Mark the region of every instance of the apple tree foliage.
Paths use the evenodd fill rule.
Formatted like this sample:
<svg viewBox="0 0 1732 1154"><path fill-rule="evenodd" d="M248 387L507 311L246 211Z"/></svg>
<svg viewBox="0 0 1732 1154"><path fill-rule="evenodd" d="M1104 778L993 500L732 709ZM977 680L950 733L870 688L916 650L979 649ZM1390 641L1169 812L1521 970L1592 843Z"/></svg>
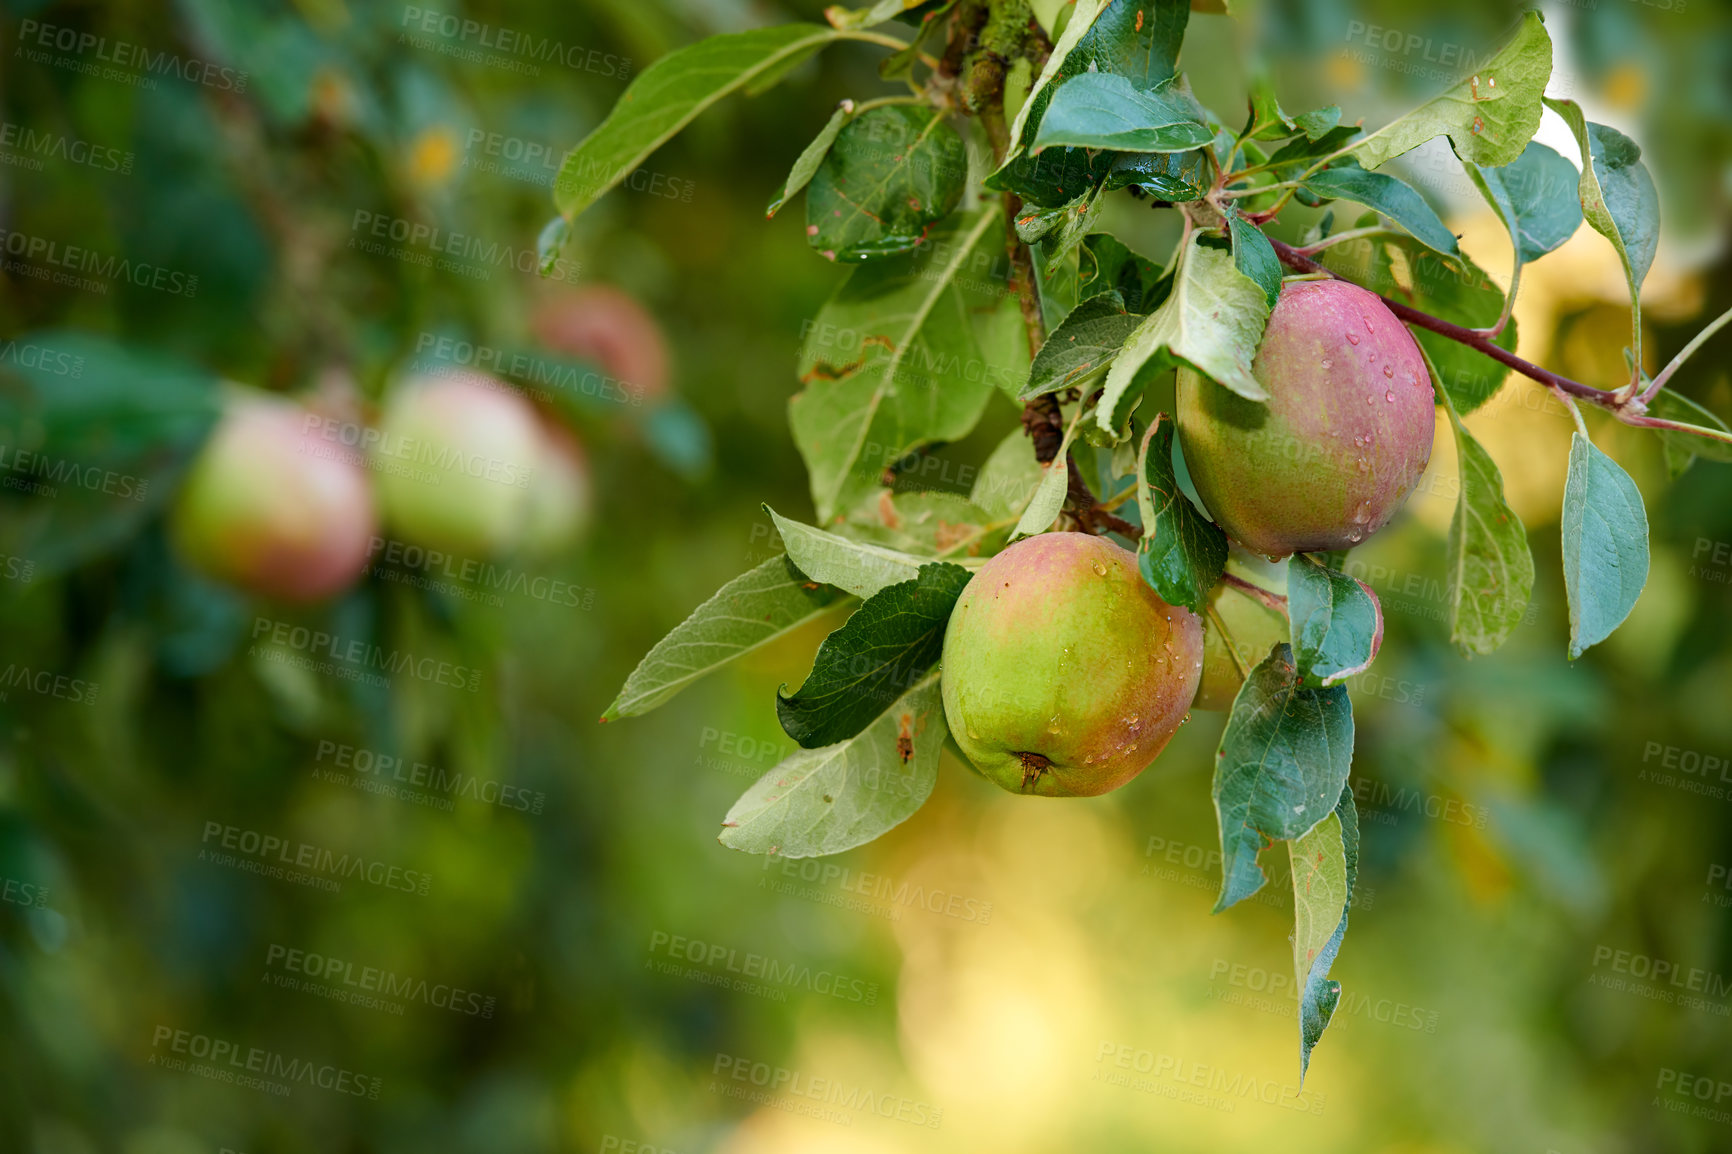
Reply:
<svg viewBox="0 0 1732 1154"><path fill-rule="evenodd" d="M1526 532L1505 500L1498 466L1461 424L1515 369L1556 390L1577 414L1561 522L1572 658L1626 619L1647 580L1647 520L1630 476L1591 442L1574 406L1586 402L1661 437L1674 474L1696 457L1732 460L1732 434L1721 420L1663 386L1721 319L1652 379L1640 370L1640 292L1658 241L1657 195L1637 145L1613 127L1587 122L1575 102L1546 96L1553 48L1540 13L1523 14L1503 49L1438 96L1381 127L1346 122L1336 106L1291 114L1253 68L1246 110L1228 117L1200 105L1178 67L1189 0L882 0L869 8L828 10L829 26L796 24L717 36L669 54L641 73L602 124L566 156L553 192L559 214L541 234L543 262L555 260L574 218L710 105L733 93L759 94L823 49L877 49L891 94L860 94L826 115L767 209L774 216L804 194L806 234L814 253L847 269L799 353L788 423L809 472L814 525L771 512L786 551L729 582L642 658L602 720L643 714L709 671L819 617L835 623L804 685L777 695L778 716L800 749L751 787L724 818L721 843L748 852L801 857L846 851L906 820L930 795L947 731L937 680L945 622L971 571L1016 537L1062 528L1109 534L1138 553L1141 574L1167 602L1202 612L1215 585L1233 579L1225 536L1178 485L1171 418L1141 409L1149 384L1183 364L1255 403L1269 398L1251 365L1284 276L1340 276L1380 294L1420 341L1457 446L1462 481L1446 553L1451 638L1465 656L1494 652L1524 616L1535 574ZM1343 573L1341 555L1293 556L1287 566L1289 636L1246 673L1221 738L1213 782L1224 867L1217 912L1254 895L1266 881L1258 856L1283 841L1292 859L1301 1072L1340 998L1328 971L1344 937L1359 853L1351 785L1354 724L1344 679L1370 665L1382 640L1382 613L1373 591ZM1592 389L1515 358L1511 307L1522 269L1566 242L1584 220L1617 249L1632 304L1631 379L1618 390ZM1383 166L1442 136L1513 240L1509 294L1467 258L1426 198ZM974 428L997 393L1024 407L1023 427L993 452L970 496L892 491L895 472ZM1112 194L1137 195L1183 217L1182 240L1164 259L1149 259L1094 225ZM1361 206L1353 228L1332 232L1332 213L1296 247L1269 234L1291 200ZM1096 497L1068 457L1077 440L1112 451L1111 493ZM1532 140L1546 105L1565 118L1580 148L1575 162Z"/></svg>

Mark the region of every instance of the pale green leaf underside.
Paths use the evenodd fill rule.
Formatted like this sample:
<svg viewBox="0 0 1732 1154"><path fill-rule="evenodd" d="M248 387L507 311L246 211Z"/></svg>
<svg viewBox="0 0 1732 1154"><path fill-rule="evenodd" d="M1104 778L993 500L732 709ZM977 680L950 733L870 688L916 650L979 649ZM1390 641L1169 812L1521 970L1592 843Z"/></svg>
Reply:
<svg viewBox="0 0 1732 1154"><path fill-rule="evenodd" d="M921 565L929 560L881 546L852 540L783 517L765 505L781 537L785 549L797 568L814 580L843 589L861 598L867 598L885 587L914 579Z"/></svg>
<svg viewBox="0 0 1732 1154"><path fill-rule="evenodd" d="M918 682L856 736L832 746L799 750L767 773L738 799L725 818L720 843L738 851L798 858L834 854L871 841L908 818L925 802L933 787L947 730L939 692L939 675L935 671Z"/></svg>
<svg viewBox="0 0 1732 1154"><path fill-rule="evenodd" d="M699 678L747 652L764 646L831 610L841 599L838 593L790 571L785 557L780 553L724 585L644 656L604 715L603 721L647 713Z"/></svg>
<svg viewBox="0 0 1732 1154"><path fill-rule="evenodd" d="M912 253L876 260L857 267L821 312L801 353L800 372L806 387L790 401L790 426L806 463L819 522L824 523L873 492L883 469L922 444L959 438L972 428L997 384L1020 376L1022 365L1005 362L1010 353L982 346L977 322L996 306L1015 307L1014 299L984 290L965 274L979 249L1002 253L1002 241L992 229L1001 220L995 207L936 230L929 242Z"/></svg>
<svg viewBox="0 0 1732 1154"><path fill-rule="evenodd" d="M1373 169L1440 135L1447 135L1460 158L1485 166L1505 165L1518 158L1540 124L1542 97L1552 69L1552 45L1538 11L1526 12L1515 36L1491 60L1441 94L1398 119L1360 139L1353 147L1353 154L1366 169Z"/></svg>
<svg viewBox="0 0 1732 1154"><path fill-rule="evenodd" d="M1267 401L1268 393L1255 379L1251 365L1270 311L1264 289L1236 268L1231 254L1194 243L1183 254L1170 296L1131 335L1109 369L1096 417L1103 430L1114 434L1125 416L1117 409L1133 384L1138 371L1154 357L1184 361L1237 394L1253 401Z"/></svg>
<svg viewBox="0 0 1732 1154"><path fill-rule="evenodd" d="M1530 598L1534 579L1534 565L1525 527L1505 501L1500 471L1491 457L1464 427L1452 409L1461 489L1449 532L1447 562L1452 641L1466 655L1488 655L1501 647L1524 617Z"/></svg>

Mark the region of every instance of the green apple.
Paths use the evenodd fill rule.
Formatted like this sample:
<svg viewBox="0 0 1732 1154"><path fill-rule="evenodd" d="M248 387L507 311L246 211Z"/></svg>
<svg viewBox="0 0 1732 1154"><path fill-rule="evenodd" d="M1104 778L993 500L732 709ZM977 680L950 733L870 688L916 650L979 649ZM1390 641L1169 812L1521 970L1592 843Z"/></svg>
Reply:
<svg viewBox="0 0 1732 1154"><path fill-rule="evenodd" d="M316 434L324 420L295 403L257 390L237 388L228 395L220 421L192 464L170 512L169 535L179 555L193 569L241 589L288 601L307 602L327 598L350 586L364 571L377 524L372 489L357 452Z"/></svg>
<svg viewBox="0 0 1732 1154"><path fill-rule="evenodd" d="M1189 610L1167 605L1141 577L1135 556L1102 537L1055 531L1019 541L989 560L967 584L948 622L943 650L942 695L952 737L978 770L1008 791L1046 796L1095 796L1124 785L1151 763L1186 718L1199 681L1203 648L1201 623Z"/></svg>
<svg viewBox="0 0 1732 1154"><path fill-rule="evenodd" d="M493 557L516 548L529 532L538 470L543 458L543 438L533 405L511 386L483 374L466 372L412 379L391 395L373 442L372 460L385 519L392 533L404 541L466 557Z"/></svg>

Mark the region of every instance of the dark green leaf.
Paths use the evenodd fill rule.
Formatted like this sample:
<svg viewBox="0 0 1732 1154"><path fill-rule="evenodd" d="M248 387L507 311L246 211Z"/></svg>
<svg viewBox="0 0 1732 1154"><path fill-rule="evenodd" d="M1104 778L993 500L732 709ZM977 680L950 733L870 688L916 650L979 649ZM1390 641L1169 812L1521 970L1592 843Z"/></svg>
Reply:
<svg viewBox="0 0 1732 1154"><path fill-rule="evenodd" d="M1290 646L1278 643L1251 674L1237 695L1218 752L1212 789L1222 844L1223 882L1215 913L1255 894L1267 880L1256 858L1259 852L1274 841L1298 838L1331 813L1347 781L1352 757L1354 726L1347 688L1340 685L1315 690L1301 686Z"/></svg>
<svg viewBox="0 0 1732 1154"><path fill-rule="evenodd" d="M1719 462L1732 462L1732 443L1699 434L1675 430L1658 430L1669 471L1673 477L1680 475L1696 456ZM1649 412L1651 416L1725 434L1732 434L1732 429L1718 415L1668 387L1655 395L1649 403Z"/></svg>
<svg viewBox="0 0 1732 1154"><path fill-rule="evenodd" d="M797 692L790 696L778 691L777 712L785 732L804 748L813 749L853 738L925 676L941 655L944 631L951 609L971 577L968 570L958 565L938 561L922 566L914 579L885 587L866 600L844 625L821 643L810 674Z"/></svg>
<svg viewBox="0 0 1732 1154"><path fill-rule="evenodd" d="M1659 205L1656 190L1635 142L1611 127L1586 121L1580 107L1574 101L1548 99L1545 103L1566 120L1577 140L1583 163L1578 188L1580 204L1587 222L1614 244L1626 271L1633 297L1637 295L1657 249L1659 229Z"/></svg>
<svg viewBox="0 0 1732 1154"><path fill-rule="evenodd" d="M1080 303L1050 335L1033 361L1028 381L1017 398L1025 400L1067 388L1105 369L1143 318L1137 314L1127 312L1117 291L1110 290Z"/></svg>
<svg viewBox="0 0 1732 1154"><path fill-rule="evenodd" d="M968 164L962 140L935 110L923 106L891 105L872 109L847 122L817 169L807 195L807 232L810 245L832 260L857 261L908 250L922 243L932 225L951 213L961 199Z"/></svg>
<svg viewBox="0 0 1732 1154"><path fill-rule="evenodd" d="M1312 163L1337 152L1361 131L1355 126L1341 126L1329 129L1316 138L1302 137L1291 140L1271 156L1269 162L1277 176L1284 180L1293 179Z"/></svg>
<svg viewBox="0 0 1732 1154"><path fill-rule="evenodd" d="M1327 107L1296 115L1293 119L1294 125L1311 141L1316 141L1321 139L1338 125L1341 117L1341 110L1339 106L1332 105Z"/></svg>
<svg viewBox="0 0 1732 1154"><path fill-rule="evenodd" d="M1534 577L1534 565L1525 527L1505 501L1500 471L1486 450L1470 435L1451 408L1457 451L1460 491L1448 538L1448 590L1451 618L1451 639L1465 655L1487 655L1499 649L1523 618L1530 600Z"/></svg>
<svg viewBox="0 0 1732 1154"><path fill-rule="evenodd" d="M1531 141L1519 159L1507 165L1488 169L1465 162L1466 171L1491 206L1496 210L1510 233L1517 263L1529 263L1558 248L1574 234L1584 218L1576 191L1579 177L1576 168L1551 148Z"/></svg>
<svg viewBox="0 0 1732 1154"><path fill-rule="evenodd" d="M1350 200L1376 210L1406 230L1429 248L1452 257L1460 255L1456 239L1421 195L1406 183L1391 175L1367 171L1355 164L1347 163L1328 168L1307 179L1302 186L1322 198Z"/></svg>
<svg viewBox="0 0 1732 1154"><path fill-rule="evenodd" d="M1228 219L1234 262L1238 270L1262 288L1270 309L1274 308L1280 294L1283 272L1279 259L1262 230L1235 212Z"/></svg>
<svg viewBox="0 0 1732 1154"><path fill-rule="evenodd" d="M789 24L712 37L662 57L635 78L603 123L565 156L554 186L554 201L564 218L571 220L638 167L656 149L717 100L794 60L848 35L841 31L808 24Z"/></svg>
<svg viewBox="0 0 1732 1154"><path fill-rule="evenodd" d="M1356 810L1351 787L1344 787L1335 811L1321 823L1290 843L1295 905L1294 955L1298 990L1301 1048L1301 1081L1307 1071L1310 1053L1329 1023L1339 1002L1341 984L1327 976L1344 938L1358 868L1359 838Z"/></svg>
<svg viewBox="0 0 1732 1154"><path fill-rule="evenodd" d="M771 218L794 196L810 182L841 130L848 114L844 108L838 108L826 124L798 157L783 185L766 209L766 217Z"/></svg>
<svg viewBox="0 0 1732 1154"><path fill-rule="evenodd" d="M1467 327L1484 328L1494 325L1503 313L1504 295L1495 283L1465 256L1447 259L1409 237L1385 236L1343 242L1324 251L1318 258L1327 268L1368 289L1428 313ZM1434 333L1413 328L1414 336L1434 365L1457 410L1465 416L1494 395L1509 371L1481 353ZM1512 319L1493 343L1507 350L1516 345L1516 324Z"/></svg>
<svg viewBox="0 0 1732 1154"><path fill-rule="evenodd" d="M1083 73L1064 82L1057 89L1041 121L1030 150L1036 155L1048 148L1057 146L1137 152L1183 152L1208 143L1214 133L1192 117L1185 103L1171 97L1165 87L1140 92L1124 77L1108 73Z"/></svg>
<svg viewBox="0 0 1732 1154"><path fill-rule="evenodd" d="M646 713L701 677L737 657L764 646L804 626L826 612L842 598L838 591L810 580L779 554L724 585L644 656L602 718L603 721Z"/></svg>
<svg viewBox="0 0 1732 1154"><path fill-rule="evenodd" d="M1077 0L1071 19L1011 128L1012 152L1004 165L987 179L988 188L1014 191L1029 203L1052 207L1069 202L1087 188L1099 187L1124 154L1111 151L1049 150L1036 157L1027 153L1057 87L1063 79L1100 71L1125 77L1138 89L1152 88L1172 77L1190 9L1184 0Z"/></svg>
<svg viewBox="0 0 1732 1154"><path fill-rule="evenodd" d="M1138 550L1139 569L1147 583L1170 605L1185 607L1202 615L1209 594L1221 578L1227 556L1226 535L1194 506L1179 487L1173 465L1173 426L1164 414L1159 414L1145 435L1140 453L1139 474L1143 482L1137 491L1143 531Z"/></svg>
<svg viewBox="0 0 1732 1154"><path fill-rule="evenodd" d="M1581 108L1573 101L1547 99L1546 103L1569 123L1580 150L1582 170L1578 186L1579 199L1586 221L1611 242L1623 265L1632 304L1631 349L1634 364L1641 365L1641 286L1652 262L1659 238L1659 200L1650 175L1640 160L1640 149L1634 142L1613 128L1585 121Z"/></svg>
<svg viewBox="0 0 1732 1154"><path fill-rule="evenodd" d="M217 378L195 367L85 333L55 329L0 339L0 471L12 471L23 482L51 492L27 497L9 487L0 498L0 551L31 559L38 581L126 543L166 506L182 474L217 421L221 399Z"/></svg>
<svg viewBox="0 0 1732 1154"><path fill-rule="evenodd" d="M1552 44L1537 9L1526 12L1515 36L1495 56L1441 94L1384 127L1366 135L1352 151L1364 168L1373 169L1440 135L1448 136L1458 156L1477 165L1496 166L1507 164L1519 157L1541 122L1541 100L1552 69Z"/></svg>
<svg viewBox="0 0 1732 1154"><path fill-rule="evenodd" d="M1102 187L1105 192L1133 185L1140 188L1154 200L1179 203L1197 200L1203 196L1209 184L1204 151L1157 153L1118 153Z"/></svg>
<svg viewBox="0 0 1732 1154"><path fill-rule="evenodd" d="M1148 314L1163 300L1170 289L1170 280L1162 277L1161 270L1151 261L1130 249L1110 233L1095 233L1087 237L1082 245L1080 270L1081 284L1079 295L1083 299L1109 291L1118 292L1128 312Z"/></svg>
<svg viewBox="0 0 1732 1154"><path fill-rule="evenodd" d="M1048 256L1037 246L1031 254L1037 289L1042 308L1042 320L1047 331L1053 330L1080 301L1080 250L1074 248L1061 255Z"/></svg>
<svg viewBox="0 0 1732 1154"><path fill-rule="evenodd" d="M1571 629L1569 656L1573 659L1609 635L1627 618L1646 584L1649 562L1648 523L1640 491L1626 472L1578 431L1572 438L1561 525L1563 563Z"/></svg>
<svg viewBox="0 0 1732 1154"><path fill-rule="evenodd" d="M745 852L799 858L838 853L870 841L909 818L926 800L934 785L947 730L936 671L919 680L856 735L840 743L816 749L799 749L761 778L729 809L719 841L725 846Z"/></svg>
<svg viewBox="0 0 1732 1154"><path fill-rule="evenodd" d="M1316 563L1304 554L1295 553L1289 561L1287 590L1292 646L1301 680L1308 685L1335 685L1368 668L1382 644L1384 624L1381 607L1370 587L1350 576Z"/></svg>

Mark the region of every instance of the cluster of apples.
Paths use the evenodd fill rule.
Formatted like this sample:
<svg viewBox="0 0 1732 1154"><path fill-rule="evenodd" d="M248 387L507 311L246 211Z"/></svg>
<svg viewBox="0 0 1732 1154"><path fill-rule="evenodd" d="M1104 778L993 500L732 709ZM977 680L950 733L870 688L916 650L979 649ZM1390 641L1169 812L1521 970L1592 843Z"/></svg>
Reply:
<svg viewBox="0 0 1732 1154"><path fill-rule="evenodd" d="M1055 531L1020 540L987 562L971 579L951 615L944 642L942 692L950 732L976 769L1008 791L1046 796L1094 796L1132 780L1160 753L1193 708L1228 709L1241 682L1224 638L1187 608L1167 605L1142 578L1134 555L1102 537ZM1342 281L1297 281L1284 286L1252 364L1270 399L1253 403L1187 368L1178 375L1176 424L1186 467L1207 512L1233 543L1275 561L1294 553L1350 549L1387 524L1406 502L1429 462L1434 426L1431 374L1412 335L1374 294ZM1219 587L1213 594L1235 645L1254 664L1287 635L1286 619L1247 598L1226 601Z"/></svg>
<svg viewBox="0 0 1732 1154"><path fill-rule="evenodd" d="M577 541L591 515L591 481L586 457L575 435L506 382L479 372L463 370L411 376L393 388L377 421L370 426L261 390L235 387L226 394L218 424L190 468L170 513L170 535L180 557L196 571L248 592L289 602L315 602L337 595L361 578L384 533L397 542L477 562L509 555L546 556ZM533 318L537 337L551 349L592 362L651 396L666 390L669 361L660 329L639 303L619 290L594 286L548 302Z"/></svg>

